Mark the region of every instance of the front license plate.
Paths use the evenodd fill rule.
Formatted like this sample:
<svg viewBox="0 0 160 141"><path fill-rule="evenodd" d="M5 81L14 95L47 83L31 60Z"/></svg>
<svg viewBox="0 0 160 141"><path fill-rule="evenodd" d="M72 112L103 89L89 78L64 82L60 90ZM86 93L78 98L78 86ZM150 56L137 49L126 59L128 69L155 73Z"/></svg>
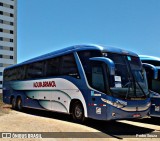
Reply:
<svg viewBox="0 0 160 141"><path fill-rule="evenodd" d="M133 117L136 118L141 117L141 115L139 114L134 114Z"/></svg>

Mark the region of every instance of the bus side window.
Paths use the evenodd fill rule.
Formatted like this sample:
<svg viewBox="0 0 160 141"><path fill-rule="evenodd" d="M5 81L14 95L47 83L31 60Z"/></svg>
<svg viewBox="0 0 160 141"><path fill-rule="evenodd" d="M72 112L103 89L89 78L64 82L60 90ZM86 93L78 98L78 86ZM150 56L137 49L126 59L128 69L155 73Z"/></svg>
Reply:
<svg viewBox="0 0 160 141"><path fill-rule="evenodd" d="M9 81L10 79L9 74L9 70L5 70L3 73L4 75L4 79L5 81Z"/></svg>
<svg viewBox="0 0 160 141"><path fill-rule="evenodd" d="M43 77L43 73L44 63L42 62L38 62L30 64L27 66L27 76L26 74L27 79L34 78L39 78Z"/></svg>
<svg viewBox="0 0 160 141"><path fill-rule="evenodd" d="M51 59L47 60L46 61L46 76L48 77L52 76L56 76L60 75L59 69L60 63L60 58L58 57L54 58Z"/></svg>
<svg viewBox="0 0 160 141"><path fill-rule="evenodd" d="M16 80L24 80L25 78L25 66L20 66L22 67L18 67L17 70Z"/></svg>
<svg viewBox="0 0 160 141"><path fill-rule="evenodd" d="M66 55L62 57L62 60L63 64L62 62L61 73L62 75L66 75L71 76L77 78L79 78L78 68L73 54L70 54Z"/></svg>
<svg viewBox="0 0 160 141"><path fill-rule="evenodd" d="M5 70L4 75L4 80L9 81L16 80L17 73L17 69L8 69L10 70Z"/></svg>

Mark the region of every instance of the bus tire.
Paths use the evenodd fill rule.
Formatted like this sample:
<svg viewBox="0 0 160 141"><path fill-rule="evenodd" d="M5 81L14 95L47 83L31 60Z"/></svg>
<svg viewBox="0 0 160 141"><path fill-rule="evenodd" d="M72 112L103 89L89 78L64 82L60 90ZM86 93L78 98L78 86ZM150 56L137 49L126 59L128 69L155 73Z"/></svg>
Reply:
<svg viewBox="0 0 160 141"><path fill-rule="evenodd" d="M16 109L16 99L13 97L11 101L12 109Z"/></svg>
<svg viewBox="0 0 160 141"><path fill-rule="evenodd" d="M17 109L20 111L22 111L23 107L22 100L20 97L17 99Z"/></svg>
<svg viewBox="0 0 160 141"><path fill-rule="evenodd" d="M82 105L81 102L77 101L73 104L72 111L72 116L74 121L79 123L83 123L85 121L84 110Z"/></svg>

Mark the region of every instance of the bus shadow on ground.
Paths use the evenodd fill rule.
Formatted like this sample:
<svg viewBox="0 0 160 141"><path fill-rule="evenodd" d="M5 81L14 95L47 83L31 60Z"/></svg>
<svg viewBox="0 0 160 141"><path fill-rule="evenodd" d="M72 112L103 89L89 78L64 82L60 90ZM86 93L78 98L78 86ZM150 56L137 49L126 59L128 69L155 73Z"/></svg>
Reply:
<svg viewBox="0 0 160 141"><path fill-rule="evenodd" d="M140 135L141 134L151 134L154 130L147 128L140 127L124 123L122 123L115 121L102 121L90 119L87 119L87 120L83 125L97 130L102 133L103 133L103 136L100 136L105 138L112 137L119 139L128 138L136 138L136 134ZM29 109L25 108L23 111L24 113L29 114L36 116L46 117L49 118L65 121L74 123L71 116L67 114L53 112L49 111L37 110L33 109ZM93 136L91 137L95 138L97 137L95 136L92 134ZM98 137L100 137L99 134Z"/></svg>
<svg viewBox="0 0 160 141"><path fill-rule="evenodd" d="M144 123L155 125L158 125L159 127L160 123L159 120L160 122L160 117L153 117L151 118L137 119L133 119L129 121L132 121Z"/></svg>

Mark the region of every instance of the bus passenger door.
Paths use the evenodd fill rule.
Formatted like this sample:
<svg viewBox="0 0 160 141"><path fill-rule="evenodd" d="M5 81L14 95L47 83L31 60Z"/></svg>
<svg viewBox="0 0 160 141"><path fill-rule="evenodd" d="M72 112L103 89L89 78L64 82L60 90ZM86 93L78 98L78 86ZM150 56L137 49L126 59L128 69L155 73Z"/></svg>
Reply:
<svg viewBox="0 0 160 141"><path fill-rule="evenodd" d="M104 63L96 61L94 61L91 66L91 78L89 84L90 82L90 86L94 89L92 90L91 91L91 96L89 96L89 111L91 116L96 119L106 119L106 107L104 107L100 106L102 102L101 97L106 98L106 95L103 93L106 93L107 86L106 83L106 71L105 73L106 69L104 68L106 68Z"/></svg>

